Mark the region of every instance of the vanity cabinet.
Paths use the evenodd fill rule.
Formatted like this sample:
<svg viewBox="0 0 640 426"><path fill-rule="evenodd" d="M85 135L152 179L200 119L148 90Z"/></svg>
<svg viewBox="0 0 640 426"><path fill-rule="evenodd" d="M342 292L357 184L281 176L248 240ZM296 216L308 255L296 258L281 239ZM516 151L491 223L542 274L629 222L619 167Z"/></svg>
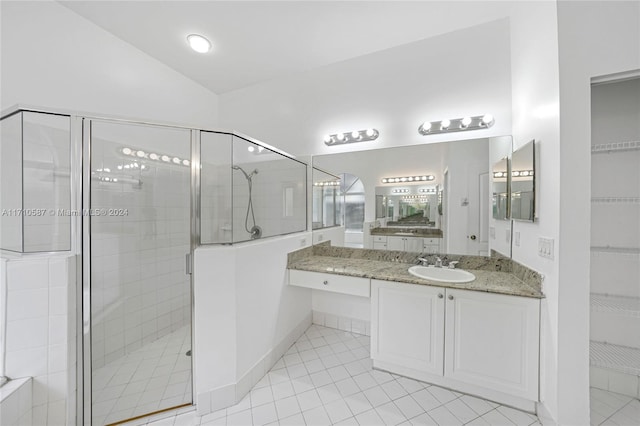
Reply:
<svg viewBox="0 0 640 426"><path fill-rule="evenodd" d="M441 288L406 284L386 281L372 280L372 289L371 356L373 360L380 360L420 371L441 375L443 371L444 354L442 349L444 345L444 297L445 289Z"/></svg>
<svg viewBox="0 0 640 426"><path fill-rule="evenodd" d="M327 291L365 297L370 297L370 279L366 278L348 276L333 274L296 270L289 270L289 271L289 285Z"/></svg>
<svg viewBox="0 0 640 426"><path fill-rule="evenodd" d="M418 237L404 236L387 236L387 249L392 250L421 253L423 250L423 238Z"/></svg>
<svg viewBox="0 0 640 426"><path fill-rule="evenodd" d="M372 237L372 248L375 249L382 250L386 250L387 248L387 236L375 235L373 236Z"/></svg>
<svg viewBox="0 0 640 426"><path fill-rule="evenodd" d="M441 243L442 239L440 238L424 238L423 243L422 252L429 254L435 254L442 253L441 247Z"/></svg>
<svg viewBox="0 0 640 426"><path fill-rule="evenodd" d="M531 408L521 401L538 401L539 314L540 304L539 299L376 280L371 280L372 311L371 336L371 354L375 367L384 370L482 396L526 409Z"/></svg>

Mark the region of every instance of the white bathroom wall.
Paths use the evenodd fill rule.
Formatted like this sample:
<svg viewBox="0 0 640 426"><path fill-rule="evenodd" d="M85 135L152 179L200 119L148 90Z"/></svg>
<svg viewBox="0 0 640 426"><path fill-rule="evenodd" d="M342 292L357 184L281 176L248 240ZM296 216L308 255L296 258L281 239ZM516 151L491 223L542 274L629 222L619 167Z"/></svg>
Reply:
<svg viewBox="0 0 640 426"><path fill-rule="evenodd" d="M76 287L76 257L67 253L54 255L3 255L1 273L6 281L7 295L6 375L11 378L33 377L32 400L33 411L32 416L33 425L58 425L75 423L76 356L76 314L75 309Z"/></svg>
<svg viewBox="0 0 640 426"><path fill-rule="evenodd" d="M287 253L310 244L311 235L308 231L281 237L243 243L232 246L210 246L197 248L195 255L194 280L195 304L195 343L194 350L196 399L198 411L206 414L213 407L219 408L230 404L249 390L251 382L257 382L290 345L298 332L302 332L311 322L311 296L309 290L296 287L289 287L286 271Z"/></svg>
<svg viewBox="0 0 640 426"><path fill-rule="evenodd" d="M559 304L558 341L560 345L558 390L560 407L559 420L564 423L574 423L583 422L588 412L587 388L589 383L588 368L589 310L589 269L584 266L589 264L590 229L590 181L591 99L591 78L640 68L640 4L636 2L619 2L613 1L581 2L561 1L558 5L561 137L560 154L561 170L559 210L560 230L560 244L558 248L560 293ZM582 417L575 417L576 413L581 413Z"/></svg>
<svg viewBox="0 0 640 426"><path fill-rule="evenodd" d="M220 96L220 125L235 129L265 141L293 154L322 154L360 150L510 134L511 128L509 48L508 21L504 19L352 59L226 93ZM417 127L426 120L437 120L447 117L452 118L490 113L496 117L496 124L489 130L465 132L425 137L418 134ZM328 147L323 144L324 134L362 129L373 127L380 131L380 137L374 142Z"/></svg>
<svg viewBox="0 0 640 426"><path fill-rule="evenodd" d="M18 103L58 109L65 109L149 120L210 127L215 125L218 111L217 95L95 25L54 1L30 2L4 2L0 3L1 13L1 83L0 109L4 110Z"/></svg>
<svg viewBox="0 0 640 426"><path fill-rule="evenodd" d="M575 368L588 357L588 351L583 349L575 354L575 364L560 365L559 356L561 343L566 350L572 345L567 341L560 343L558 334L560 325L558 309L560 293L559 269L559 255L552 260L539 257L537 253L538 237L542 236L554 239L557 249L562 243L559 239L560 220L559 215L560 144L558 104L559 100L557 14L555 2L511 2L511 63L513 143L516 149L535 138L539 155L536 170L537 179L536 206L537 218L535 223L514 222L513 231L520 234L520 246L512 246L513 259L539 272L544 275L543 288L546 297L542 303L541 326L540 395L541 399L540 416L544 422L559 422L562 418L562 424L588 424L588 387L581 386L588 371ZM563 391L560 398L559 383L563 374L573 377L574 381L568 384L572 392ZM575 398L567 406L564 397Z"/></svg>

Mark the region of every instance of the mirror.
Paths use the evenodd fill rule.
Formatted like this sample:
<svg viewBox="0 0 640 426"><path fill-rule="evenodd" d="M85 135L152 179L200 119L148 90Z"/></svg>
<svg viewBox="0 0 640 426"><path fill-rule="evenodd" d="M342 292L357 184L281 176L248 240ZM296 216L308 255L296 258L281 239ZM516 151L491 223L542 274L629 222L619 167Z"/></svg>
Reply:
<svg viewBox="0 0 640 426"><path fill-rule="evenodd" d="M327 228L341 225L339 205L341 204L340 193L340 187L341 179L337 176L314 167L312 169L312 230Z"/></svg>
<svg viewBox="0 0 640 426"><path fill-rule="evenodd" d="M508 157L504 157L494 164L492 168L492 215L494 219L501 220L509 220L510 194L510 181L509 177L510 173L510 161Z"/></svg>
<svg viewBox="0 0 640 426"><path fill-rule="evenodd" d="M534 221L535 213L535 143L533 140L513 152L512 159L511 182L511 218L515 220L528 221Z"/></svg>
<svg viewBox="0 0 640 426"><path fill-rule="evenodd" d="M497 243L496 228L491 212L491 165L501 158L511 155L511 137L487 138L348 152L313 156L313 166L328 171L333 175L340 176L344 173L353 176L349 179L359 178L362 184L360 196L364 201L364 212L357 210L363 221L361 229L353 226L344 233L360 233L360 240L352 235L345 236L345 244L354 247L459 254L488 255L492 249L510 257L510 246ZM390 183L383 183L382 178L403 177L413 179ZM433 180L424 181L413 178L434 175ZM344 215L349 215L349 203L344 203L343 197ZM508 227L510 236L510 221L502 221L501 229ZM358 246L346 241L361 241ZM411 233L404 236L396 234Z"/></svg>

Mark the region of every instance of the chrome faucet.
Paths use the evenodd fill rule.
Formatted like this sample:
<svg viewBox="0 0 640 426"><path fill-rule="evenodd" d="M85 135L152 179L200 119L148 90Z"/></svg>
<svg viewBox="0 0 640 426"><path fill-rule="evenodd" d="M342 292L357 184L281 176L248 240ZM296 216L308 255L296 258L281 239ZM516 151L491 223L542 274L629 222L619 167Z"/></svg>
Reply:
<svg viewBox="0 0 640 426"><path fill-rule="evenodd" d="M435 265L433 265L437 268L442 268L443 264L442 266L442 259L440 257L436 257Z"/></svg>

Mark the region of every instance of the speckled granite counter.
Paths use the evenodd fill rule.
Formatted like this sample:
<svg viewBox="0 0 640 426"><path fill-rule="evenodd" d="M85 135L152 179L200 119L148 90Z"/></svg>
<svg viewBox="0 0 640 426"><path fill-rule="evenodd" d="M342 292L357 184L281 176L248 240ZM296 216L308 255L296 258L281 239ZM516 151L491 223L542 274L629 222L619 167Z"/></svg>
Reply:
<svg viewBox="0 0 640 426"><path fill-rule="evenodd" d="M371 235L388 236L410 236L417 237L438 238L442 238L443 234L442 230L435 228L427 228L405 227L377 227L370 230Z"/></svg>
<svg viewBox="0 0 640 426"><path fill-rule="evenodd" d="M474 281L467 283L445 283L418 278L408 273L408 268L416 263L420 254L393 251L358 249L334 247L325 243L289 253L288 264L289 269L336 274L382 280L486 292L536 298L544 298L541 288L542 277L537 273L506 258L497 258L451 255L442 256L445 261L459 260L458 267L472 272L476 277ZM435 255L429 255L431 263L435 260Z"/></svg>

